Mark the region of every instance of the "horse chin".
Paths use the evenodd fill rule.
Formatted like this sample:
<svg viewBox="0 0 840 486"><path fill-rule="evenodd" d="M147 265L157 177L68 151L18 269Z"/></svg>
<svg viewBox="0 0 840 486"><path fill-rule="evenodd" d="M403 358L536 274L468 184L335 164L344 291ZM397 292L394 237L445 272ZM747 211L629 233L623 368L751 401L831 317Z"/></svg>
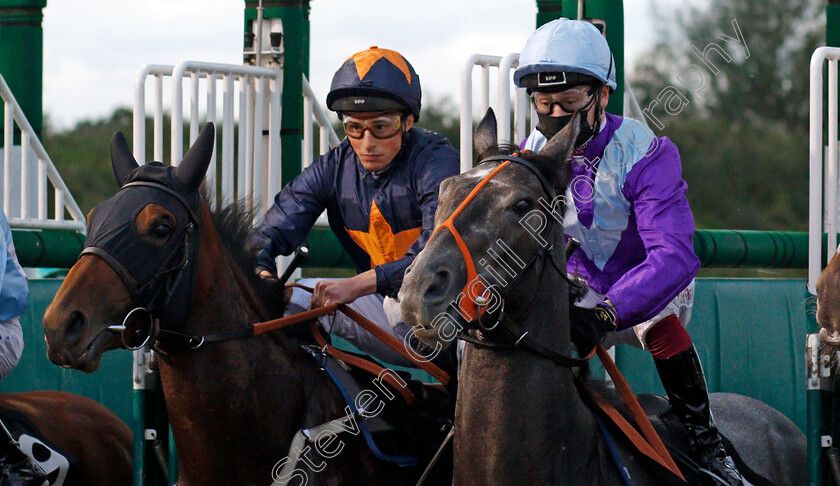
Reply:
<svg viewBox="0 0 840 486"><path fill-rule="evenodd" d="M439 329L430 327L423 327L422 329L414 328L412 331L415 337L424 345L432 349L441 348L441 350L446 350L455 341L452 339L446 339L440 335Z"/></svg>
<svg viewBox="0 0 840 486"><path fill-rule="evenodd" d="M819 337L821 342L826 345L834 347L840 347L840 331L834 330L830 330L825 328L821 328L819 332Z"/></svg>
<svg viewBox="0 0 840 486"><path fill-rule="evenodd" d="M75 357L66 352L62 353L54 352L48 340L48 358L56 365L68 369L75 369L80 370L86 373L92 373L97 370L100 365L103 354L107 351L119 348L121 344L120 335L107 329L105 329L97 335L77 357Z"/></svg>

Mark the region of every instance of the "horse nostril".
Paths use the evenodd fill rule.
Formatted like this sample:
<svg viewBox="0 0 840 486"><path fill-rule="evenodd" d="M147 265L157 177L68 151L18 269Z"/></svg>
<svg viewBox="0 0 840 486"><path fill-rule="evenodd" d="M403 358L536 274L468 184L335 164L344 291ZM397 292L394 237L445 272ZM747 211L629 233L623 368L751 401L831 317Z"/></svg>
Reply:
<svg viewBox="0 0 840 486"><path fill-rule="evenodd" d="M452 279L450 270L446 268L440 268L434 275L431 282L427 288L425 294L425 298L437 301L445 298L450 288Z"/></svg>
<svg viewBox="0 0 840 486"><path fill-rule="evenodd" d="M77 337L81 332L84 326L85 322L84 315L79 311L74 311L70 313L67 322L66 329L65 333L68 338L72 338Z"/></svg>

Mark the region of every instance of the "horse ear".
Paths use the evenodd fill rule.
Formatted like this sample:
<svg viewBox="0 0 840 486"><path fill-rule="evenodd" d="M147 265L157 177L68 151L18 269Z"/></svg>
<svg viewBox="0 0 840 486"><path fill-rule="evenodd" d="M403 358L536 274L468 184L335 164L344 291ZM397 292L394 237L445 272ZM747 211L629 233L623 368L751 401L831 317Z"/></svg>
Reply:
<svg viewBox="0 0 840 486"><path fill-rule="evenodd" d="M579 132L579 126L581 114L578 111L572 118L570 122L559 132L550 139L539 153L539 155L545 156L553 160L563 163L570 159L574 149L574 143Z"/></svg>
<svg viewBox="0 0 840 486"><path fill-rule="evenodd" d="M490 155L495 155L499 153L497 133L497 124L495 115L493 109L489 108L479 124L473 136L473 145L478 155L478 162Z"/></svg>
<svg viewBox="0 0 840 486"><path fill-rule="evenodd" d="M118 131L112 136L111 143L111 158L112 166L117 183L121 187L125 184L131 172L139 166L130 150L125 137L122 132Z"/></svg>
<svg viewBox="0 0 840 486"><path fill-rule="evenodd" d="M203 179L209 165L212 156L215 143L215 129L214 125L211 121L203 127L195 142L185 155L175 172L178 179L189 191L196 191L199 187Z"/></svg>

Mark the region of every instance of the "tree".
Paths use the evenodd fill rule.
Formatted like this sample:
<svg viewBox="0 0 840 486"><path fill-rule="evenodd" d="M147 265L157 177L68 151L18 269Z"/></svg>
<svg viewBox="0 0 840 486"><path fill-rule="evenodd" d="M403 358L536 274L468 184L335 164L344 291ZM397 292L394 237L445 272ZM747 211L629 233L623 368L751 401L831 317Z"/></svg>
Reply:
<svg viewBox="0 0 840 486"><path fill-rule="evenodd" d="M787 126L807 130L809 61L812 52L824 39L825 20L823 0L793 0L785 2L765 2L758 0L712 0L706 8L684 5L670 11L654 4L654 12L658 38L654 48L645 54L631 75L636 93L641 99L641 107L646 107L669 86L673 87L693 105L691 111L711 117L720 117L734 122L782 120Z"/></svg>
<svg viewBox="0 0 840 486"><path fill-rule="evenodd" d="M788 230L805 230L807 226L808 202L808 171L807 150L809 70L810 55L820 42L825 22L822 0L794 0L787 2L711 0L705 9L683 5L671 11L655 5L657 41L654 47L642 57L629 76L649 123L659 134L668 136L680 149L684 177L689 187L689 199L698 227Z"/></svg>

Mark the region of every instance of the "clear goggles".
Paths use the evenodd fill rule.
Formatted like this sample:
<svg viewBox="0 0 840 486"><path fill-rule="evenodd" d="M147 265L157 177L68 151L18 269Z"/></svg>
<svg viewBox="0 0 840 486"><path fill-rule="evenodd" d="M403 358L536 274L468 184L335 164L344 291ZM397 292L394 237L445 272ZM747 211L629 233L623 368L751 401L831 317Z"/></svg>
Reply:
<svg viewBox="0 0 840 486"><path fill-rule="evenodd" d="M395 114L387 116L381 116L371 119L359 119L346 115L342 116L342 121L345 133L350 138L355 139L359 139L363 137L366 130L370 132L373 137L377 139L387 139L392 137L401 132L402 124L402 114Z"/></svg>
<svg viewBox="0 0 840 486"><path fill-rule="evenodd" d="M548 93L546 92L534 91L530 94L535 109L539 114L546 115L550 115L555 104L559 105L562 110L567 113L572 113L587 108L592 101L595 90L592 86L586 85L581 85L561 91Z"/></svg>

